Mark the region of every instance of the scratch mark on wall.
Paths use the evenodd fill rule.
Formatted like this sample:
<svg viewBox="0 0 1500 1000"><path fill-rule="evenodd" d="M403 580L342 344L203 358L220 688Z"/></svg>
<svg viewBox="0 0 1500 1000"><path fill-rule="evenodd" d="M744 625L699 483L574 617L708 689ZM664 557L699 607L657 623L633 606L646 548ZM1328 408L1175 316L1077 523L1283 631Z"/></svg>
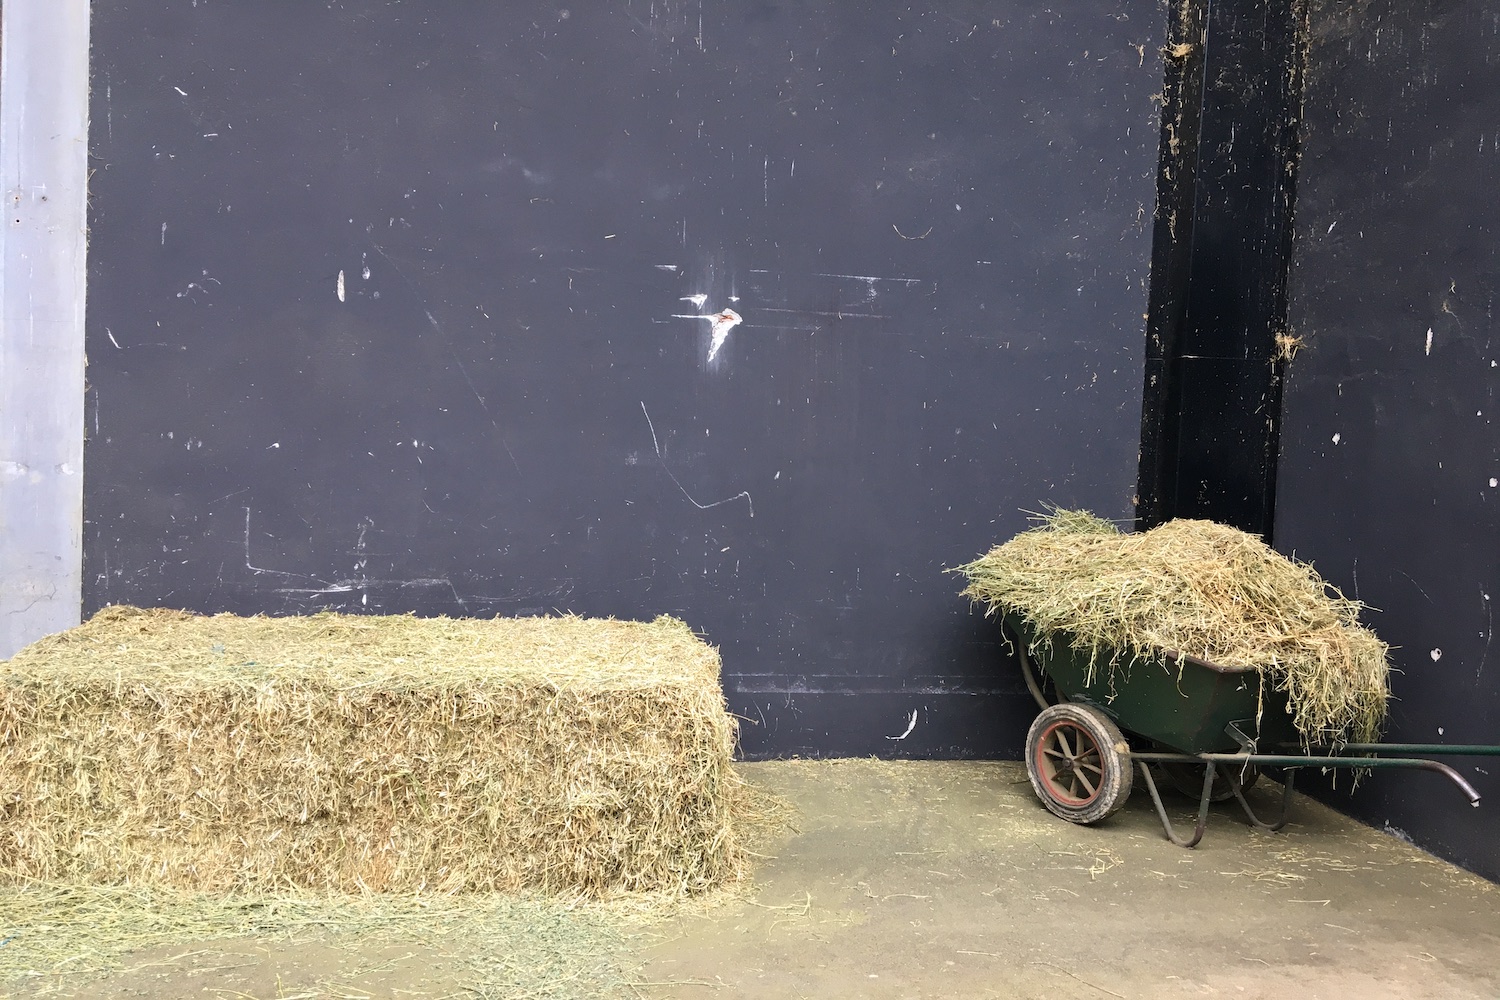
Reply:
<svg viewBox="0 0 1500 1000"><path fill-rule="evenodd" d="M804 316L819 316L843 319L855 318L884 319L890 318L883 314L877 314L837 311L802 310L784 308L764 307L760 310L766 312L781 313Z"/></svg>
<svg viewBox="0 0 1500 1000"><path fill-rule="evenodd" d="M245 487L210 501L209 501L207 505L211 505L233 497L248 491L250 487Z"/></svg>
<svg viewBox="0 0 1500 1000"><path fill-rule="evenodd" d="M1493 610L1489 595L1481 585L1480 590L1483 606L1486 612L1487 624L1485 635L1486 643L1476 673L1476 680L1481 676L1493 641Z"/></svg>
<svg viewBox="0 0 1500 1000"><path fill-rule="evenodd" d="M693 295L680 297L678 301L684 301L692 303L697 308L702 309L707 299L707 295L700 293Z"/></svg>
<svg viewBox="0 0 1500 1000"><path fill-rule="evenodd" d="M1407 578L1429 604L1434 603L1428 594L1425 592L1411 575L1403 571L1398 571L1403 576Z"/></svg>
<svg viewBox="0 0 1500 1000"><path fill-rule="evenodd" d="M648 424L652 438L654 451L662 468L687 500L700 510L706 510L730 503L742 498L747 501L749 516L753 518L753 499L748 491L743 491L733 496L707 504L700 503L686 490L667 464L662 454L658 438L645 403L641 400L640 405Z"/></svg>
<svg viewBox="0 0 1500 1000"><path fill-rule="evenodd" d="M342 269L338 271L336 285L336 291L338 300L343 304L346 300L345 273Z"/></svg>
<svg viewBox="0 0 1500 1000"><path fill-rule="evenodd" d="M301 574L293 573L255 566L251 559L251 547L250 543L252 510L245 506L244 545L244 559L246 568L256 575L268 574L290 579L311 580L322 585L323 581Z"/></svg>
<svg viewBox="0 0 1500 1000"><path fill-rule="evenodd" d="M826 277L839 279L860 281L869 284L883 282L900 283L908 286L920 284L922 279L899 277L889 277L828 273L813 273L817 277Z"/></svg>
<svg viewBox="0 0 1500 1000"><path fill-rule="evenodd" d="M447 342L450 354L464 379L498 436L519 477L524 478L515 456L497 422L489 410L485 399L473 381L443 327L427 305L421 289L385 251L381 246L372 241L370 245L383 258L389 263L399 276L412 290L423 303L424 314L435 331Z"/></svg>
<svg viewBox="0 0 1500 1000"><path fill-rule="evenodd" d="M215 285L222 285L219 280L208 275L206 269L200 273L201 281L190 281L182 292L175 293L178 299L186 298L195 304L198 302L193 292L199 292L206 295L208 291L207 283L211 282Z"/></svg>

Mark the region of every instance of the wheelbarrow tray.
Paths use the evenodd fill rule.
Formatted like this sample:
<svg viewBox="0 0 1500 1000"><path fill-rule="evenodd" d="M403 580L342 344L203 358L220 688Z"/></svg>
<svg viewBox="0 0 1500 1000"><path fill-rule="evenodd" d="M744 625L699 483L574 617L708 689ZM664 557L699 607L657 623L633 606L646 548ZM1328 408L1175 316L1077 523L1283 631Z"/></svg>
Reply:
<svg viewBox="0 0 1500 1000"><path fill-rule="evenodd" d="M1055 632L1050 643L1036 643L1037 631L1019 614L1008 611L1003 620L1039 669L1066 699L1093 705L1112 718L1122 730L1176 751L1189 754L1235 752L1245 749L1233 733L1241 733L1260 746L1273 747L1298 741L1284 694L1266 682L1259 668L1220 665L1173 651L1163 651L1159 659L1122 660L1110 668L1112 650L1102 648L1091 672L1089 649L1075 649L1071 635Z"/></svg>

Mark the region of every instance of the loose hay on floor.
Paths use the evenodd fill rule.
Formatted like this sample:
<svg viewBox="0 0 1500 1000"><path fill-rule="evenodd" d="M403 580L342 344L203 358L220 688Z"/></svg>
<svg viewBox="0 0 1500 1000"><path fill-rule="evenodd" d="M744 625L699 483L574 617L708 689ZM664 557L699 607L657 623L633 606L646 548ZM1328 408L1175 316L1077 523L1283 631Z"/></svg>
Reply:
<svg viewBox="0 0 1500 1000"><path fill-rule="evenodd" d="M573 1000L580 997L621 1000L639 995L628 987L626 945L654 921L678 908L668 899L641 913L632 905L636 899L594 904L565 904L553 899L494 894L454 896L352 895L249 896L91 885L61 886L0 887L0 996L97 997L102 976L129 970L171 971L202 955L221 965L218 948L236 949L224 939L251 939L269 943L279 951L289 942L326 941L348 954L379 944L436 946L456 963L463 996L481 1000ZM341 984L337 972L331 980L275 994L314 998L370 998L365 990ZM203 990L221 996L252 996L226 988Z"/></svg>
<svg viewBox="0 0 1500 1000"><path fill-rule="evenodd" d="M1119 670L1138 660L1161 662L1164 649L1187 653L1220 665L1259 667L1287 697L1296 728L1308 744L1372 743L1381 733L1389 695L1387 645L1359 623L1360 602L1347 599L1306 564L1283 557L1255 536L1206 520L1175 520L1144 533L1123 534L1112 524L1083 511L1054 510L1042 523L957 570L969 580L965 594L994 612L1016 611L1034 628L1040 645L1061 637L1086 654L1095 669Z"/></svg>
<svg viewBox="0 0 1500 1000"><path fill-rule="evenodd" d="M0 667L0 880L171 886L206 891L483 892L528 890L596 898L626 892L695 893L734 879L744 863L730 815L740 786L730 767L735 731L720 690L718 654L680 622L666 617L647 623L561 618L465 620L319 615L297 618L211 616L116 606L78 628L35 643Z"/></svg>

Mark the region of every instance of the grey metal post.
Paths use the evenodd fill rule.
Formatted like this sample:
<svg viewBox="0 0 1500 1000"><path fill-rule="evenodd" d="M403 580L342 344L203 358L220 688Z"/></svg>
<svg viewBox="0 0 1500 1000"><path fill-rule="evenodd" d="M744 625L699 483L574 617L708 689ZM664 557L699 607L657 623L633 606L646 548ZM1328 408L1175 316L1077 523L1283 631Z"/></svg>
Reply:
<svg viewBox="0 0 1500 1000"><path fill-rule="evenodd" d="M4 215L0 219L0 657L8 657L30 641L78 623L81 609L82 473L84 422L84 333L88 112L89 0L7 0L0 9L4 57L0 59L0 182Z"/></svg>

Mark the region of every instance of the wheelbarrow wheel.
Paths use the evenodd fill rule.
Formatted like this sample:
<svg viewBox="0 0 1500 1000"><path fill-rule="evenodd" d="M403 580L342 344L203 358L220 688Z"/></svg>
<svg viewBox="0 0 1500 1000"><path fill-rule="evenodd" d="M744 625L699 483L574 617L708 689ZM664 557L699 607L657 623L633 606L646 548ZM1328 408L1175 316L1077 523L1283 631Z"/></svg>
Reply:
<svg viewBox="0 0 1500 1000"><path fill-rule="evenodd" d="M1126 741L1117 725L1099 709L1078 702L1051 705L1039 714L1029 730L1026 747L1028 777L1037 796L1049 811L1071 822L1085 825L1099 822L1122 808L1132 790L1133 774Z"/></svg>

